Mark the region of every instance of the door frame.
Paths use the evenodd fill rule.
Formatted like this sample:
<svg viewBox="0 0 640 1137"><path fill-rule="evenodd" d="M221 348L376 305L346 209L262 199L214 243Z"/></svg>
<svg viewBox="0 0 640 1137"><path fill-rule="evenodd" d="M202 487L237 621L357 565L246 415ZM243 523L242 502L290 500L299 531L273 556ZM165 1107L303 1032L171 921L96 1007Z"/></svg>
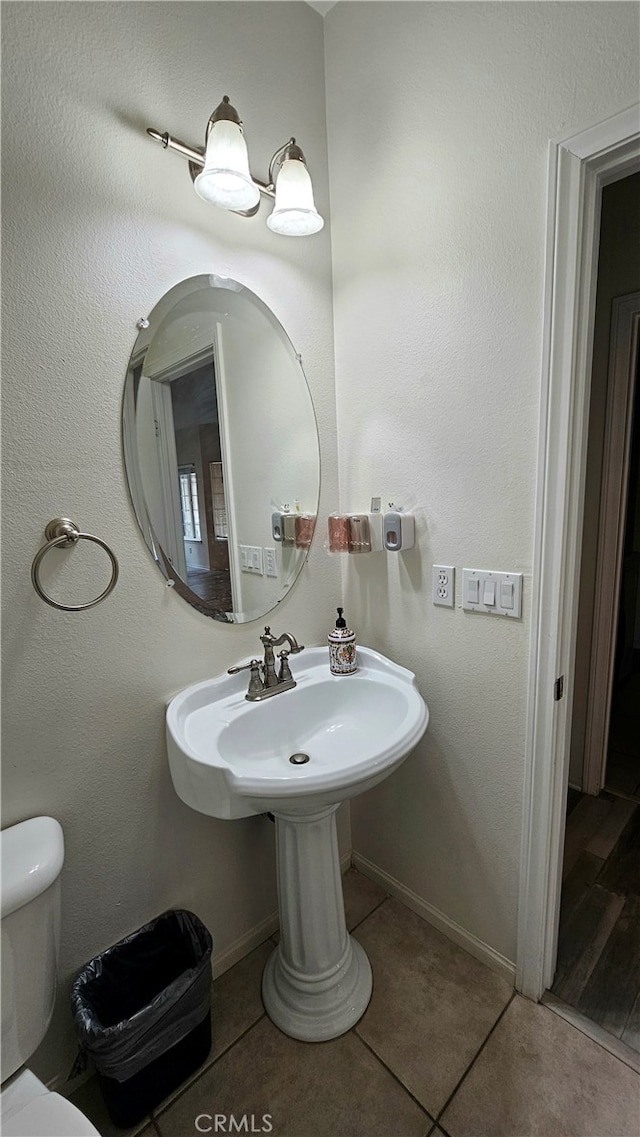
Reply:
<svg viewBox="0 0 640 1137"><path fill-rule="evenodd" d="M610 722L624 544L624 527L628 495L628 485L640 320L640 291L614 299L612 308L602 480L601 484L593 626L583 778L584 792L597 795L605 784L606 752Z"/></svg>
<svg viewBox="0 0 640 1137"><path fill-rule="evenodd" d="M557 947L576 634L594 314L602 187L640 169L640 104L635 105L615 116L549 148L544 320L533 568L531 634L516 969L516 989L537 1002L553 981Z"/></svg>
<svg viewBox="0 0 640 1137"><path fill-rule="evenodd" d="M243 612L241 566L237 541L238 526L236 518L233 467L230 446L229 402L226 391L229 380L225 363L223 328L221 322L216 320L213 342L215 379L220 429L221 453L227 517L227 542L229 561L230 584L232 597L232 613L239 613Z"/></svg>
<svg viewBox="0 0 640 1137"><path fill-rule="evenodd" d="M186 582L187 578L187 568L183 534L183 521L179 487L179 465L177 455L173 410L170 384L169 380L159 381L152 379L151 384L151 396L156 428L156 449L158 461L158 470L162 494L164 523L164 551L177 574Z"/></svg>

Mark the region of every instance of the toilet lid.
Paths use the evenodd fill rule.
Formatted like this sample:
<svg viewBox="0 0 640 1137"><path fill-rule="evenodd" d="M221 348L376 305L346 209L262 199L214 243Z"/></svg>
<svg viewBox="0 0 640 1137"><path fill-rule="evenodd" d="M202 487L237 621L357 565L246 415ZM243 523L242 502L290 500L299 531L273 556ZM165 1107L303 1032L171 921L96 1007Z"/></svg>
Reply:
<svg viewBox="0 0 640 1137"><path fill-rule="evenodd" d="M46 1093L37 1097L9 1118L2 1128L3 1137L100 1137L99 1133L82 1113L70 1102L57 1093Z"/></svg>

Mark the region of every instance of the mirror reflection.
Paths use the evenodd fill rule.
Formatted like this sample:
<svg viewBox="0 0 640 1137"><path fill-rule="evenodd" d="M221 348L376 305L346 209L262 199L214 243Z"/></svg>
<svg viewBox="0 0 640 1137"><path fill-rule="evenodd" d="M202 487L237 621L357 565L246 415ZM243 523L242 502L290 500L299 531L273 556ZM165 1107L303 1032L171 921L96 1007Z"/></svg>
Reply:
<svg viewBox="0 0 640 1137"><path fill-rule="evenodd" d="M126 470L137 520L156 565L184 599L204 613L224 622L243 622L264 616L288 593L304 563L314 531L319 491L319 443L312 401L298 356L278 320L256 295L236 282L209 275L190 278L170 290L154 309L138 337L127 370L123 406L123 434Z"/></svg>

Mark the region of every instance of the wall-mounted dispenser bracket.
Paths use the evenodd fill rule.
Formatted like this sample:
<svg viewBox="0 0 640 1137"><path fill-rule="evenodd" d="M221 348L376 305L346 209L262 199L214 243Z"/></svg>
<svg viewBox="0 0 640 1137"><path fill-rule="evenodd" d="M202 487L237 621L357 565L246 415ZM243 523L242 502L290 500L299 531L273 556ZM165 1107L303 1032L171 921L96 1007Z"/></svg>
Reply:
<svg viewBox="0 0 640 1137"><path fill-rule="evenodd" d="M331 553L347 553L359 555L365 553L382 551L383 547L382 515L380 511L380 498L372 498L371 510L359 513L331 514L328 520L328 548Z"/></svg>

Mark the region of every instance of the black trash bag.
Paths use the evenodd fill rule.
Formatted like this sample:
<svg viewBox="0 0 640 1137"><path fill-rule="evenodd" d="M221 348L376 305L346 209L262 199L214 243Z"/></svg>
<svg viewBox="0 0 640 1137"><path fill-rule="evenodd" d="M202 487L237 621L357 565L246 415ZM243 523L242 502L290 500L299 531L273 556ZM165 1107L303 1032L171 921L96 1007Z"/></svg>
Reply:
<svg viewBox="0 0 640 1137"><path fill-rule="evenodd" d="M196 915L186 910L168 910L89 962L76 977L71 990L71 1004L81 1049L93 1059L105 1101L115 1124L127 1127L140 1120L205 1060L211 1045L210 1020L212 936Z"/></svg>

